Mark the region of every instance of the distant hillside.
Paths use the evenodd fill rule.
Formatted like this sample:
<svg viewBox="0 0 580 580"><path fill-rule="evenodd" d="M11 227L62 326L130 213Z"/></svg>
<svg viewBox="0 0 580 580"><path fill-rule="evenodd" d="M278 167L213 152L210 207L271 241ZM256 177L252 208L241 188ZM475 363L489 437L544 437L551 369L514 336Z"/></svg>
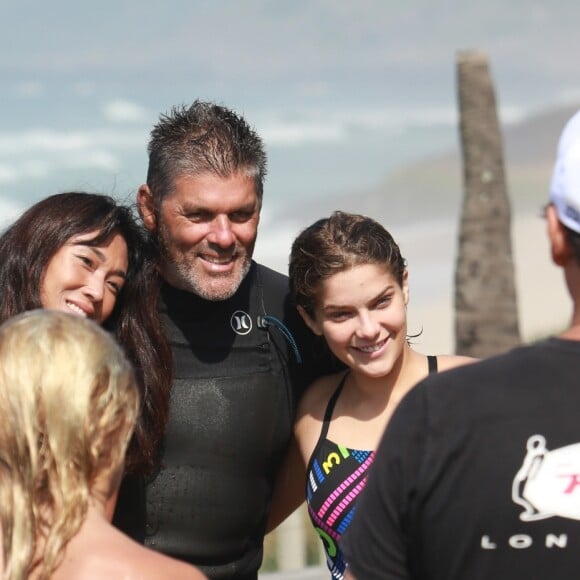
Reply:
<svg viewBox="0 0 580 580"><path fill-rule="evenodd" d="M458 149L405 166L387 176L379 184L368 191L322 201L313 208L313 214L323 215L336 208L364 213L374 216L387 225L394 221L406 223L459 215L462 196L462 171ZM509 195L512 203L512 211L519 213L530 212L540 208L546 202L559 134L567 121L580 105L556 108L540 112L520 122L503 128L504 150ZM459 135L457 141L459 148Z"/></svg>

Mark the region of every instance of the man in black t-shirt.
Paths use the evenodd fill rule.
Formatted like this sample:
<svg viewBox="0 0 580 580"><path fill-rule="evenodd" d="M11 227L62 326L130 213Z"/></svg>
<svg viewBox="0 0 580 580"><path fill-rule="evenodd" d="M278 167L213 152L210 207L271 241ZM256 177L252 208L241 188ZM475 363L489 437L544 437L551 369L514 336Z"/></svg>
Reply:
<svg viewBox="0 0 580 580"><path fill-rule="evenodd" d="M561 136L546 215L548 234L554 263L562 268L573 304L572 325L559 336L471 365L430 377L415 387L401 403L386 430L353 521L342 542L348 565L348 578L373 579L461 580L518 579L567 580L578 577L580 566L580 234L580 111L570 120Z"/></svg>
<svg viewBox="0 0 580 580"><path fill-rule="evenodd" d="M196 101L189 107L177 107L161 118L150 134L148 182L139 188L137 203L144 224L159 251L159 270L162 280L160 308L173 351L174 372L165 437L159 454L159 471L142 486L129 491L129 479L122 490L116 515L118 525L148 546L196 565L211 578L255 579L262 560L262 546L274 478L292 433L295 402L303 389L317 373L312 338L289 299L287 278L252 261L262 202L266 157L261 139L242 117L220 105ZM322 360L320 372L328 372Z"/></svg>

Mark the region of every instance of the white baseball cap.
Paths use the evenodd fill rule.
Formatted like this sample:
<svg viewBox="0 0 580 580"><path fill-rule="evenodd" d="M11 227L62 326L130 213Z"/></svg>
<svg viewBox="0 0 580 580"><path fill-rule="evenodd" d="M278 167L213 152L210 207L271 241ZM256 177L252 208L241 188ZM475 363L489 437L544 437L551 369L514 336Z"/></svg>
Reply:
<svg viewBox="0 0 580 580"><path fill-rule="evenodd" d="M564 225L577 233L580 233L580 110L566 123L559 140L556 160L551 182L550 193L550 200L556 208L559 219Z"/></svg>

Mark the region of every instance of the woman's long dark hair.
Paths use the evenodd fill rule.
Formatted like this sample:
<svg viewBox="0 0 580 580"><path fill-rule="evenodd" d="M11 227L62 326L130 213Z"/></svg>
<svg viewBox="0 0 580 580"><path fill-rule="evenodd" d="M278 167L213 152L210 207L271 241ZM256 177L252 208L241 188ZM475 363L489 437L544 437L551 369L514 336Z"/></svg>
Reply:
<svg viewBox="0 0 580 580"><path fill-rule="evenodd" d="M126 472L147 473L154 469L157 448L163 434L167 418L169 394L172 376L172 362L171 351L160 320L157 307L159 284L148 241L129 208L119 204L110 196L80 192L68 192L47 197L31 207L0 236L0 287L2 291L0 302L0 323L10 317L25 311L42 307L40 293L44 273L50 260L72 237L95 232L95 237L85 243L96 246L108 241L115 233L120 233L128 246L128 268L126 280L110 316L102 326L114 334L134 366L141 393L141 410L140 419L127 454Z"/></svg>

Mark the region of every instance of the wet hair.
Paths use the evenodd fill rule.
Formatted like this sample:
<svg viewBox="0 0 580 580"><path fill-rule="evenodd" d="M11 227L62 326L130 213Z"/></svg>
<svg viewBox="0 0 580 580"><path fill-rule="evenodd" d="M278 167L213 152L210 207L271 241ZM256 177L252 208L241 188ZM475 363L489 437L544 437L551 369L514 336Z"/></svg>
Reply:
<svg viewBox="0 0 580 580"><path fill-rule="evenodd" d="M171 192L176 179L182 175L213 174L222 178L227 178L240 171L254 179L256 192L260 205L263 197L263 184L266 173L267 162L263 142L259 136L242 117L231 110L214 103L197 100L188 107L184 105L173 107L169 113L161 115L159 120L152 130L148 146L149 160L147 182L157 208L165 196Z"/></svg>
<svg viewBox="0 0 580 580"><path fill-rule="evenodd" d="M153 471L157 447L163 433L167 417L172 367L171 351L156 308L159 288L156 270L146 236L129 207L118 204L112 197L94 193L68 192L49 196L31 207L3 233L0 239L0 286L2 293L0 304L0 323L10 317L25 311L42 307L40 292L45 271L52 257L73 237L94 232L96 236L82 243L92 247L108 242L117 232L124 238L128 249L128 269L123 287L117 298L114 310L102 326L114 334L134 366L143 401L141 418L128 454L127 471L144 472Z"/></svg>
<svg viewBox="0 0 580 580"><path fill-rule="evenodd" d="M293 243L290 256L289 268L290 288L295 303L303 308L310 317L314 319L317 300L323 282L335 274L363 264L374 264L387 266L398 283L402 286L406 263L400 252L399 247L389 232L380 224L371 218L360 215L337 211L327 218L320 219L302 231Z"/></svg>
<svg viewBox="0 0 580 580"><path fill-rule="evenodd" d="M79 530L86 516L92 492L98 488L111 496L118 484L126 448L139 411L139 395L131 365L113 338L93 321L59 311L34 310L10 319L0 326L0 505L0 518L3 539L4 577L13 580L27 579L31 572L39 572L39 579L48 579L61 560L68 542Z"/></svg>

